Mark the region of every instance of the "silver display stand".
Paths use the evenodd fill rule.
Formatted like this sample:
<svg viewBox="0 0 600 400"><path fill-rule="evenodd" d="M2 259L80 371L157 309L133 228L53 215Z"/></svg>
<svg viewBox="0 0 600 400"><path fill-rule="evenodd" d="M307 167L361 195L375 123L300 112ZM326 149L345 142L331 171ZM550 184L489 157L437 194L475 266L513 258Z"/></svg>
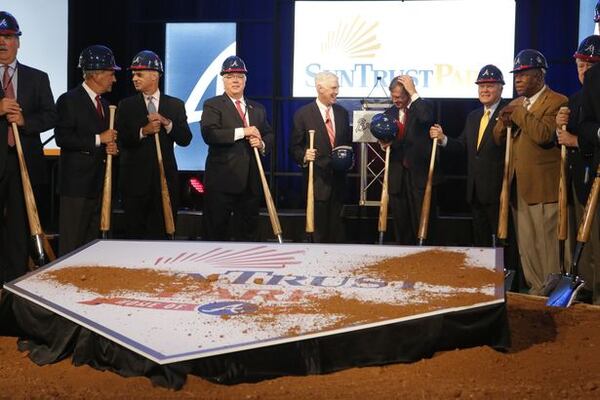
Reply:
<svg viewBox="0 0 600 400"><path fill-rule="evenodd" d="M370 123L373 116L392 106L392 102L387 98L369 98L361 100L362 110L357 110L353 111L353 142L360 144L360 185L359 206L380 206L380 190L376 198L368 199L368 189L374 185L382 186L382 179L385 168L374 165L378 159L384 164L384 154L379 145L376 138L370 133Z"/></svg>

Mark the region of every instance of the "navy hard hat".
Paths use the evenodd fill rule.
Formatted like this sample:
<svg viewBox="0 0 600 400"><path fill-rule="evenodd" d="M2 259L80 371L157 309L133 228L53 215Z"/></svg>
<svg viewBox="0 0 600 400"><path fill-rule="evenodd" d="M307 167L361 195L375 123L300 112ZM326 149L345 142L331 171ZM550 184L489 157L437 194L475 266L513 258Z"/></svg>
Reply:
<svg viewBox="0 0 600 400"><path fill-rule="evenodd" d="M353 150L351 146L344 145L333 148L331 156L331 167L336 171L344 172L348 171L353 168L354 162L354 154Z"/></svg>
<svg viewBox="0 0 600 400"><path fill-rule="evenodd" d="M84 49L80 54L78 67L85 71L98 70L113 70L117 71L122 69L116 65L114 56L112 52L108 47L101 45L93 45Z"/></svg>
<svg viewBox="0 0 600 400"><path fill-rule="evenodd" d="M503 73L495 66L490 64L484 66L480 71L478 75L477 79L475 83L477 84L486 83L499 83L504 85L505 83L503 79Z"/></svg>
<svg viewBox="0 0 600 400"><path fill-rule="evenodd" d="M380 113L373 116L370 125L370 130L373 135L378 139L386 142L391 141L395 138L398 131L398 126L396 122L391 117L384 113Z"/></svg>
<svg viewBox="0 0 600 400"><path fill-rule="evenodd" d="M536 50L532 49L524 49L519 52L515 58L514 63L514 68L511 73L523 71L531 69L548 69L548 65L545 58L542 53Z"/></svg>
<svg viewBox="0 0 600 400"><path fill-rule="evenodd" d="M222 69L221 70L220 75L231 73L242 73L247 74L246 67L244 61L240 57L236 56L230 56L226 58L222 65Z"/></svg>
<svg viewBox="0 0 600 400"><path fill-rule="evenodd" d="M15 17L11 14L5 11L0 11L0 35L10 35L21 36L22 32L21 32L17 21Z"/></svg>
<svg viewBox="0 0 600 400"><path fill-rule="evenodd" d="M599 0L596 5L595 10L594 22L596 22L596 23L600 22L600 0Z"/></svg>
<svg viewBox="0 0 600 400"><path fill-rule="evenodd" d="M158 72L163 73L163 64L161 60L157 54L149 50L143 50L136 54L133 59L129 68L131 70L153 70Z"/></svg>
<svg viewBox="0 0 600 400"><path fill-rule="evenodd" d="M595 63L600 61L600 35L592 35L585 38L581 43L577 51L574 55L574 58L584 61L588 62Z"/></svg>

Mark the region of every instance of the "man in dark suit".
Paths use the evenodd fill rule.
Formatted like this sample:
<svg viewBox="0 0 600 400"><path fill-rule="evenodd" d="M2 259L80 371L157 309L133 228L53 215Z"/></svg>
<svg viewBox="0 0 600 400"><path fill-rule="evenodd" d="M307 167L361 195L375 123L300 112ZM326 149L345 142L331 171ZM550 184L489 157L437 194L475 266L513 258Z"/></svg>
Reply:
<svg viewBox="0 0 600 400"><path fill-rule="evenodd" d="M344 237L344 228L341 214L345 189L346 171L336 170L332 164L332 150L338 146L350 146L352 138L349 123L348 111L336 103L339 87L338 79L336 75L330 72L319 72L315 78L315 85L317 92L317 99L301 108L294 114L294 122L289 151L292 157L303 169L306 178L308 162L314 161L314 168L315 230L313 236L314 242L342 242ZM314 143L314 150L309 150L308 130L315 130Z"/></svg>
<svg viewBox="0 0 600 400"><path fill-rule="evenodd" d="M271 128L267 120L265 108L260 103L247 99L244 95L247 72L245 64L242 59L236 56L230 56L223 63L221 72L225 93L207 100L204 104L201 120L201 131L203 139L209 148L204 177L205 188L204 211L203 215L206 239L220 241L229 240L228 229L231 212L234 217L236 239L244 241L257 241L257 233L261 188L259 172L253 148L257 148L262 155L266 155L272 146L274 140Z"/></svg>
<svg viewBox="0 0 600 400"><path fill-rule="evenodd" d="M27 271L29 227L27 220L23 190L13 132L10 126L14 121L18 126L22 148L33 188L46 182L46 171L40 133L53 128L57 118L56 109L47 74L22 64L16 60L21 34L17 21L9 12L0 11L0 78L2 78L2 89L0 93L0 283L9 281L22 275Z"/></svg>
<svg viewBox="0 0 600 400"><path fill-rule="evenodd" d="M598 100L600 87L600 36L592 35L583 40L574 56L577 65L578 77L584 88L570 97L568 108L561 108L556 116L558 142L567 146L568 152L570 179L574 196L575 220L573 224L576 228L581 220L598 164L600 153L599 133L600 129L600 104ZM585 284L578 296L584 300L600 305L600 225L598 215L593 220L589 239L581 255L580 264L580 272ZM566 125L567 130L561 130Z"/></svg>
<svg viewBox="0 0 600 400"><path fill-rule="evenodd" d="M57 102L57 107L59 118L55 132L56 143L61 149L59 168L60 215L59 220L60 242L60 254L63 255L98 237L99 230L100 200L102 192L105 154L116 155L118 151L116 144L116 130L109 130L109 117L108 102L100 96L111 91L115 78L115 71L120 69L115 63L112 51L105 46L95 45L82 50L79 60L79 66L83 72L83 83L60 96Z"/></svg>
<svg viewBox="0 0 600 400"><path fill-rule="evenodd" d="M475 246L491 247L497 230L499 211L499 199L502 183L505 147L504 143L499 145L494 142L492 132L498 115L498 111L502 107L501 98L504 82L502 72L493 65L486 65L480 71L476 83L478 87L478 98L483 106L472 111L467 117L462 133L456 139L445 135L441 126L436 124L430 128L430 137L439 139L437 144L451 152L460 153L467 152L467 189L466 198L471 207L472 213L473 241Z"/></svg>
<svg viewBox="0 0 600 400"><path fill-rule="evenodd" d="M143 50L135 56L129 68L132 72L132 81L138 94L124 99L118 104L116 121L120 154L119 183L122 196L127 238L136 239L162 239L166 238L161 192L161 182L154 134L158 135L168 189L174 220L176 220L179 198L178 171L174 151L174 144L185 147L191 142L192 134L187 122L184 103L179 99L166 95L159 90L159 82L163 69L162 61L153 51Z"/></svg>
<svg viewBox="0 0 600 400"><path fill-rule="evenodd" d="M391 98L394 105L385 111L387 115L397 121L399 130L396 139L390 142L379 142L383 148L391 146L388 177L389 205L394 221L394 227L397 241L401 244L411 245L416 243L419 224L424 194L428 176L432 142L429 136L429 130L434 122L433 109L430 103L421 98L417 92L412 78L406 74L392 79L389 86ZM433 231L431 223L435 220L430 211L429 222L429 230ZM432 195L431 210L435 210L435 196ZM433 183L437 183L437 173Z"/></svg>

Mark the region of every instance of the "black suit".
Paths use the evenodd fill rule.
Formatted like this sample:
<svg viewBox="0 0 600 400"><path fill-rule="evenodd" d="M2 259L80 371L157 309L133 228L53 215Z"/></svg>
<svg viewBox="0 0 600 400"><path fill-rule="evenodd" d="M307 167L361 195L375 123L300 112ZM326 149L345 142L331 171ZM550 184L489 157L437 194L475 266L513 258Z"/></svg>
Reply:
<svg viewBox="0 0 600 400"><path fill-rule="evenodd" d="M317 154L314 166L315 231L313 238L315 242L342 242L344 230L341 214L345 189L346 172L334 171L331 166L331 159L332 147L324 120L315 100L299 109L294 116L294 123L289 150L290 154L297 164L304 167L303 172L306 180L308 176L308 169L303 160L306 150L309 145L308 130L315 129L314 144ZM347 109L333 103L332 108L335 124L335 136L334 147L345 145L351 146L352 140Z"/></svg>
<svg viewBox="0 0 600 400"><path fill-rule="evenodd" d="M6 282L22 275L26 272L27 268L29 227L28 226L16 149L7 145L8 130L8 122L5 116L0 116L0 258L0 266L3 272L0 280ZM21 143L31 182L33 187L46 182L46 170L42 144L40 138L40 133L53 128L57 119L56 110L47 74L19 63L17 67L17 101L21 107L25 123L19 130ZM0 97L4 97L4 93L0 88Z"/></svg>
<svg viewBox="0 0 600 400"><path fill-rule="evenodd" d="M154 135L140 137L142 128L148 123L148 112L144 96L140 93L120 101L117 110L116 123L120 153L119 176L119 185L122 196L127 238L136 239L161 239L166 237L162 205L160 176ZM164 170L175 220L179 202L178 170L174 152L174 144L184 147L191 143L192 135L187 120L184 104L181 100L161 93L157 112L172 122L172 129L168 134L164 127L160 127L159 138Z"/></svg>
<svg viewBox="0 0 600 400"><path fill-rule="evenodd" d="M82 85L61 95L57 101L57 107L59 118L55 132L55 137L57 144L61 149L59 164L59 191L61 196L60 217L60 254L63 255L92 240L98 236L100 203L104 174L105 146L96 146L96 136L108 129L109 123L108 103L103 98L101 101L104 112L104 118L99 117L94 103Z"/></svg>
<svg viewBox="0 0 600 400"><path fill-rule="evenodd" d="M432 141L429 136L429 130L434 122L433 109L430 103L421 98L419 98L410 104L407 113L403 138L397 138L392 142L391 147L388 177L388 188L390 199L390 207L394 220L394 225L397 241L403 244L416 244L417 233L425 188L427 181L431 152ZM396 121L399 117L399 110L394 106L384 112ZM431 233L435 205L435 191L433 191L429 223ZM436 184L438 180L437 169L432 183Z"/></svg>
<svg viewBox="0 0 600 400"><path fill-rule="evenodd" d="M600 143L598 134L600 130L600 96L597 95L600 93L600 63L597 63L586 72L582 91L581 124L579 137L580 149L585 152L594 151L595 165L600 158Z"/></svg>
<svg viewBox="0 0 600 400"><path fill-rule="evenodd" d="M593 151L593 160L590 168L596 167L600 159L600 143L599 139L600 127L600 88L600 63L596 63L585 74L582 96L581 116L580 132L578 136L580 151L586 154ZM586 286L592 290L592 299L594 304L600 304L600 278L599 261L596 257L594 261L594 270L588 272ZM600 218L598 210L594 219L596 221ZM569 125L571 125L572 116L569 119ZM585 271L582 271L585 280ZM592 241L594 236L592 232Z"/></svg>
<svg viewBox="0 0 600 400"><path fill-rule="evenodd" d="M467 187L466 200L471 205L473 218L473 239L475 246L493 246L492 235L496 235L499 212L499 200L502 184L505 150L505 144L497 145L493 139L493 130L499 111L505 104L500 102L492 115L485 130L479 148L477 144L480 124L484 111L484 106L474 110L468 114L463 131L457 139L449 137L445 148L449 151L462 153L466 151L467 157Z"/></svg>
<svg viewBox="0 0 600 400"><path fill-rule="evenodd" d="M245 125L233 102L227 95L223 94L205 101L201 121L201 131L203 139L209 147L205 170L204 182L206 190L204 209L205 235L208 240L228 240L228 225L231 212L236 220L238 239L252 241L257 239L258 216L261 187L260 178L254 152L246 139L235 140L234 133L236 128L241 128ZM261 104L251 100L245 99L247 106L246 112L249 120L249 126L254 126L260 131L267 153L271 147L274 139L271 127L267 121L265 108Z"/></svg>

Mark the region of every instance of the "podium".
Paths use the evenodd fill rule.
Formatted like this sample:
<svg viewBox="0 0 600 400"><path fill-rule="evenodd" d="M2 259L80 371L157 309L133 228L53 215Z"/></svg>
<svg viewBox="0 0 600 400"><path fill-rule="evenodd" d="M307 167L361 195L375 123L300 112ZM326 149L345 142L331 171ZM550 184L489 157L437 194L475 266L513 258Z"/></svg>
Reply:
<svg viewBox="0 0 600 400"><path fill-rule="evenodd" d="M361 100L362 110L353 110L353 142L359 143L360 155L360 183L359 206L380 206L380 199L384 168L384 153L377 142L377 139L370 133L370 123L374 115L382 112L393 105L389 98L367 98ZM378 186L380 190L373 190Z"/></svg>

